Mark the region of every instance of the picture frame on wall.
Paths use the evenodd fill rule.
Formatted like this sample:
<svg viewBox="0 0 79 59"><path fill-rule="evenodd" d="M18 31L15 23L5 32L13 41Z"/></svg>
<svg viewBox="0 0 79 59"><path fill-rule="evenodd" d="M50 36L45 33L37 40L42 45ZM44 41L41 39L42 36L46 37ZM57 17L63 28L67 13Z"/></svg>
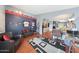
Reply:
<svg viewBox="0 0 79 59"><path fill-rule="evenodd" d="M32 22L32 26L35 26L35 24L36 23Z"/></svg>
<svg viewBox="0 0 79 59"><path fill-rule="evenodd" d="M24 27L28 27L29 26L29 22L26 21L22 24L24 24Z"/></svg>

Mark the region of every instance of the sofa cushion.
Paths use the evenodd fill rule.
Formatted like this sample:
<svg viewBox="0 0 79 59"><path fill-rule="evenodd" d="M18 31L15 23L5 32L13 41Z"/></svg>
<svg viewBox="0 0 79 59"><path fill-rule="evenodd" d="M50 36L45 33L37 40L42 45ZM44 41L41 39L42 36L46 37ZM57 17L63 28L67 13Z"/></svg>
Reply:
<svg viewBox="0 0 79 59"><path fill-rule="evenodd" d="M10 37L7 35L3 35L3 39L6 40L10 40Z"/></svg>

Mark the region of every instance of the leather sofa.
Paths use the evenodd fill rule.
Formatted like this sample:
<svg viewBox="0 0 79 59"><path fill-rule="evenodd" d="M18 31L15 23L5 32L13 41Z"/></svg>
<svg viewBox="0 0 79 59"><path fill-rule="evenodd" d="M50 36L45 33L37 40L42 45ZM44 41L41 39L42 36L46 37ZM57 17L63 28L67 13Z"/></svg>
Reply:
<svg viewBox="0 0 79 59"><path fill-rule="evenodd" d="M34 31L26 29L24 29L20 32L22 32L21 35L22 33L23 37L26 37L33 34L34 32Z"/></svg>
<svg viewBox="0 0 79 59"><path fill-rule="evenodd" d="M21 39L14 36L10 33L2 33L0 35L0 53L15 53L20 45L21 41ZM10 40L5 41L3 38L3 36L4 34L8 35L10 38ZM13 41L15 42L10 42Z"/></svg>

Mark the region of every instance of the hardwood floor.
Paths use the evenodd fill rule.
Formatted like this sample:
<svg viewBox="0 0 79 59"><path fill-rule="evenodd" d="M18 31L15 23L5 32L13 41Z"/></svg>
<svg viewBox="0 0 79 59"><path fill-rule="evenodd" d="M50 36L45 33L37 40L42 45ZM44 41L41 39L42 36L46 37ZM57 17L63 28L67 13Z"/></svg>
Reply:
<svg viewBox="0 0 79 59"><path fill-rule="evenodd" d="M34 34L32 35L27 37L23 39L23 40L20 47L19 48L16 53L36 53L36 52L33 48L28 42L29 40L37 36Z"/></svg>
<svg viewBox="0 0 79 59"><path fill-rule="evenodd" d="M44 32L42 36L46 38L48 38L48 40L50 40L52 36L51 37L51 32L45 32L45 34Z"/></svg>

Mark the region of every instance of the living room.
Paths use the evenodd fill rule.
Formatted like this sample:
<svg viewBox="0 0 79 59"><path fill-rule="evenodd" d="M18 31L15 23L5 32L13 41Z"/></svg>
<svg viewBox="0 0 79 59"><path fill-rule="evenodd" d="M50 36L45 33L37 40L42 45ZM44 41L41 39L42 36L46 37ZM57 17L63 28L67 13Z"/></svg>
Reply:
<svg viewBox="0 0 79 59"><path fill-rule="evenodd" d="M3 53L79 53L79 19L78 21L79 15L78 17L79 11L79 6L77 5L67 5L69 6L65 5L4 5L0 6L0 17L1 15L0 22L0 52Z"/></svg>

